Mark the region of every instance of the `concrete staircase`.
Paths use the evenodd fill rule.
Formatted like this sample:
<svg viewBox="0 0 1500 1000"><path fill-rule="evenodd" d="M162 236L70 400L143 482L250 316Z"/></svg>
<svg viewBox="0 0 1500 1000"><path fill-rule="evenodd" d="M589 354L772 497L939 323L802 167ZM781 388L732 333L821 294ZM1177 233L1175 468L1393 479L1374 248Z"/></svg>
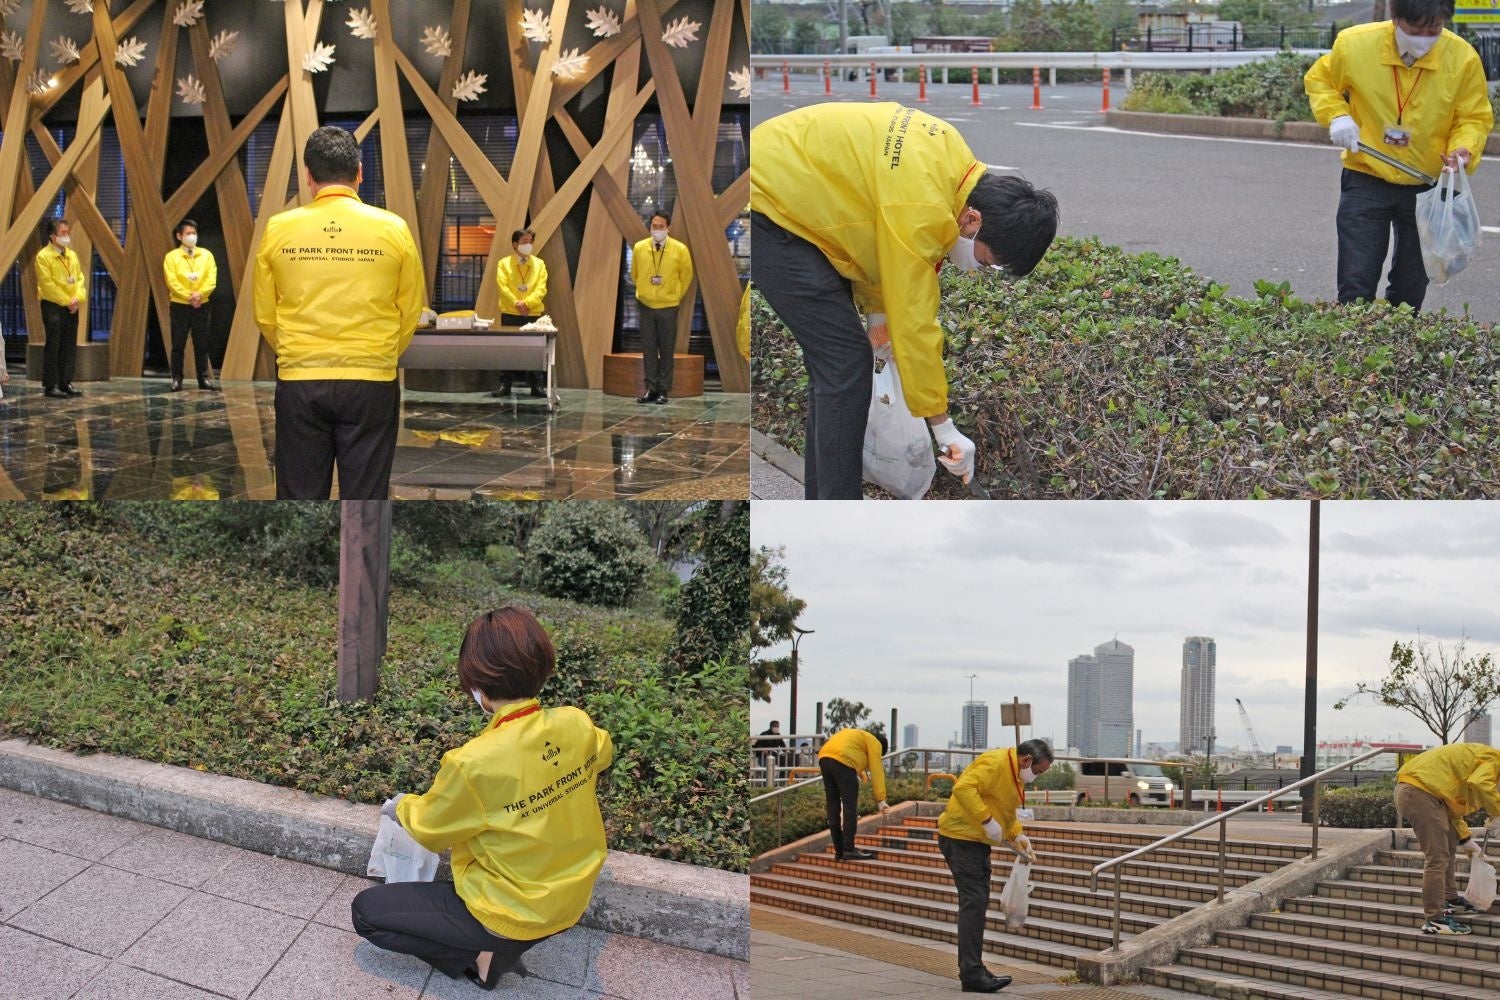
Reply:
<svg viewBox="0 0 1500 1000"><path fill-rule="evenodd" d="M1355 997L1398 999L1471 1000L1500 998L1500 915L1477 915L1462 919L1473 927L1472 936L1423 936L1420 897L1422 858L1414 838L1404 832L1397 837L1404 849L1380 852L1373 864L1350 868L1344 878L1321 881L1314 895L1286 899L1278 912L1254 915L1245 928L1218 933L1210 945L1182 949L1172 964L1147 969L1142 978L1152 984L1217 997L1280 1000ZM1468 876L1461 870L1458 879L1461 892Z"/></svg>
<svg viewBox="0 0 1500 1000"><path fill-rule="evenodd" d="M859 845L877 854L870 862L836 862L831 849L807 853L751 877L751 903L956 944L957 894L937 843L937 817L911 816L858 839ZM1154 842L1161 834L1033 823L1026 828L1037 854L1028 920L1020 932L1006 932L1002 916L992 908L985 937L985 949L996 956L1072 968L1077 957L1111 947L1112 880L1106 875L1098 890L1089 890L1089 871L1095 864ZM1178 842L1130 865L1123 886L1121 913L1122 942L1216 897L1217 835ZM1227 889L1245 885L1307 854L1305 846L1230 839L1227 845ZM1015 855L996 848L991 896L998 897L1010 872Z"/></svg>

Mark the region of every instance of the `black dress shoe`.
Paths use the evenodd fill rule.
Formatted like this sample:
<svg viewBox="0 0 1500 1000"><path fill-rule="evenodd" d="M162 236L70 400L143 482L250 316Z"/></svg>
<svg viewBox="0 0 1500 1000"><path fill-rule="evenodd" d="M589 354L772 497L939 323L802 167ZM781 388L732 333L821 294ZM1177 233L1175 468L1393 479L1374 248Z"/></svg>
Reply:
<svg viewBox="0 0 1500 1000"><path fill-rule="evenodd" d="M199 379L198 384L200 390L209 391L220 391L221 386L207 379Z"/></svg>
<svg viewBox="0 0 1500 1000"><path fill-rule="evenodd" d="M491 394L498 397L511 396L513 387L511 382L507 381L502 383L500 387Z"/></svg>
<svg viewBox="0 0 1500 1000"><path fill-rule="evenodd" d="M998 976L990 975L985 978L966 981L961 982L963 992L992 993L1002 990L1012 982L1012 976Z"/></svg>
<svg viewBox="0 0 1500 1000"><path fill-rule="evenodd" d="M656 394L648 391L645 395L636 398L637 404L646 404L655 402Z"/></svg>
<svg viewBox="0 0 1500 1000"><path fill-rule="evenodd" d="M182 390L182 379L172 379L170 386L170 391L174 392L178 392Z"/></svg>
<svg viewBox="0 0 1500 1000"><path fill-rule="evenodd" d="M52 388L48 388L44 389L44 396L48 398L65 398L66 394L58 389Z"/></svg>
<svg viewBox="0 0 1500 1000"><path fill-rule="evenodd" d="M658 393L653 401L655 404L666 404L670 401L667 395Z"/></svg>
<svg viewBox="0 0 1500 1000"><path fill-rule="evenodd" d="M861 849L854 849L845 852L844 857L845 860L871 860L876 857L875 853Z"/></svg>
<svg viewBox="0 0 1500 1000"><path fill-rule="evenodd" d="M69 385L62 387L59 391L64 395L68 397L80 397L84 394L70 384Z"/></svg>

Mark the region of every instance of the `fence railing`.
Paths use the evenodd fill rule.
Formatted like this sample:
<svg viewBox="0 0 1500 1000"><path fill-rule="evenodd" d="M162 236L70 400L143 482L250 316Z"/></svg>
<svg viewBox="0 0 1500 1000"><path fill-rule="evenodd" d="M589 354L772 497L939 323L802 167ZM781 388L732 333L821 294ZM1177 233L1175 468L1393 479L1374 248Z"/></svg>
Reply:
<svg viewBox="0 0 1500 1000"><path fill-rule="evenodd" d="M822 72L825 66L834 71L845 69L868 70L873 64L878 70L923 67L991 70L1002 69L1060 69L1209 70L1222 69L1262 60L1275 55L1274 50L1242 50L1165 51L948 53L870 53L847 55L756 55L751 57L751 67L760 70L779 70L784 66L791 72ZM1290 51L1313 56L1324 54L1324 47L1295 48Z"/></svg>
<svg viewBox="0 0 1500 1000"><path fill-rule="evenodd" d="M1334 25L1307 27L1229 25L1212 23L1208 24L1188 24L1180 28L1112 29L1111 34L1111 49L1151 52L1254 51L1293 49L1326 49L1331 47L1340 28Z"/></svg>

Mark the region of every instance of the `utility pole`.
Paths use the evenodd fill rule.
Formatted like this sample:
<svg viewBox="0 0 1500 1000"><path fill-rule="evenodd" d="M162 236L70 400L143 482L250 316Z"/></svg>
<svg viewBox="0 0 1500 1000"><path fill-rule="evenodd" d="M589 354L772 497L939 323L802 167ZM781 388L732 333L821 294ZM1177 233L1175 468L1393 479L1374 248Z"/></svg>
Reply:
<svg viewBox="0 0 1500 1000"><path fill-rule="evenodd" d="M391 518L391 501L387 500L340 501L341 518L338 651L337 663L339 700L345 702L373 698L378 688L380 664L386 648L387 633Z"/></svg>
<svg viewBox="0 0 1500 1000"><path fill-rule="evenodd" d="M848 21L847 0L839 0L839 55L847 55L848 43Z"/></svg>
<svg viewBox="0 0 1500 1000"><path fill-rule="evenodd" d="M1319 555L1320 501L1314 498L1310 503L1309 522L1305 685L1303 743L1300 772L1300 778L1306 778L1315 773L1317 693ZM1302 819L1304 823L1311 823L1314 789L1305 785L1301 790Z"/></svg>
<svg viewBox="0 0 1500 1000"><path fill-rule="evenodd" d="M793 625L792 629L793 633L790 682L790 717L788 723L790 735L795 736L797 732L797 691L799 668L799 660L798 645L802 636L808 634L813 634L814 630L805 630Z"/></svg>

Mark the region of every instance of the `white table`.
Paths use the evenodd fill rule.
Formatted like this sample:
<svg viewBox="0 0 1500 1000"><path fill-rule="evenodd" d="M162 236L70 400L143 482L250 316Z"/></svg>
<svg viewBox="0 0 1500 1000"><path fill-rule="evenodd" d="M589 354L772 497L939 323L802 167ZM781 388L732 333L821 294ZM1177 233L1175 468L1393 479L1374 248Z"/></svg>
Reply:
<svg viewBox="0 0 1500 1000"><path fill-rule="evenodd" d="M556 410L560 403L555 381L557 332L525 331L511 326L487 330L456 330L418 329L411 342L398 361L398 367L417 369L449 369L503 371L544 371L546 375L546 401L549 412Z"/></svg>

